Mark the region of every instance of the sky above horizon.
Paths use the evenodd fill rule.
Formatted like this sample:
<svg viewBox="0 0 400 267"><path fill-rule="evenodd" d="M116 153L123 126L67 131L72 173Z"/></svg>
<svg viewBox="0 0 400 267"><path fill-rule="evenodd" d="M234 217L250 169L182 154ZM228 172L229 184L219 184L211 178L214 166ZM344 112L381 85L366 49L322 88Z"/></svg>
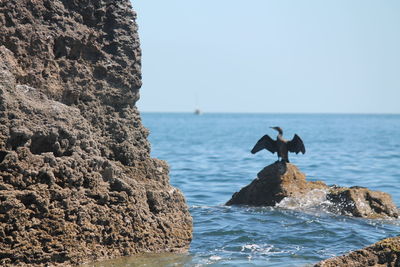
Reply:
<svg viewBox="0 0 400 267"><path fill-rule="evenodd" d="M256 112L279 113L400 113L400 1L342 0L329 1L309 0L302 1L290 0L254 0L250 1L228 0L208 0L196 1L178 0L160 1L145 0L131 2L138 15L139 34L141 39L143 84L137 105L142 112L193 112L197 107L206 112Z"/></svg>

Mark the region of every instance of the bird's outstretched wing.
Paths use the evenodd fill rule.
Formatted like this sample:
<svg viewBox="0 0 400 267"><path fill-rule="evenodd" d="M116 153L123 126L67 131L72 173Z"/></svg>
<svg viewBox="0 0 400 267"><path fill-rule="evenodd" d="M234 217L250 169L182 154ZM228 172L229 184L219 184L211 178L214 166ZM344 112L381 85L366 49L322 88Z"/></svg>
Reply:
<svg viewBox="0 0 400 267"><path fill-rule="evenodd" d="M305 153L305 149L304 144L300 137L296 134L295 134L292 140L287 143L288 145L288 150L289 152L293 152L297 154L300 152Z"/></svg>
<svg viewBox="0 0 400 267"><path fill-rule="evenodd" d="M252 154L254 154L261 150L265 148L266 149L272 153L273 153L277 152L277 147L276 142L267 135L264 135L256 144L251 151Z"/></svg>

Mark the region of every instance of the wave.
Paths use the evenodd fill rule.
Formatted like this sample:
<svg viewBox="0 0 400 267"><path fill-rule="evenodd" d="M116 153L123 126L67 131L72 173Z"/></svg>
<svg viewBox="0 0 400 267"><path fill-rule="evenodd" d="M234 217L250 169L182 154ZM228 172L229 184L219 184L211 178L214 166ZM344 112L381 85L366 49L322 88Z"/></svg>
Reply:
<svg viewBox="0 0 400 267"><path fill-rule="evenodd" d="M302 211L304 212L319 213L323 212L326 213L331 213L334 204L327 199L328 190L320 189L314 189L309 192L305 195L301 197L286 197L274 206L277 208Z"/></svg>

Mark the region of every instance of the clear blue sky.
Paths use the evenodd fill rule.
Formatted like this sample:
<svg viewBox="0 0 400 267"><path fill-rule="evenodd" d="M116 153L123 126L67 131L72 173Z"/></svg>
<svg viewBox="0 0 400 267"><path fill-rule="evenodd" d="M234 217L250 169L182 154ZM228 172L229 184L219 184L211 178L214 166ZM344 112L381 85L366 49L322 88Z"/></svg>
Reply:
<svg viewBox="0 0 400 267"><path fill-rule="evenodd" d="M271 0L171 0L165 1L144 0L132 1L133 6L138 14L139 31L143 53L143 84L140 100L137 104L141 111L193 111L197 106L206 112L230 112L347 113L400 113L400 0L394 0L333 0L329 1L313 0Z"/></svg>

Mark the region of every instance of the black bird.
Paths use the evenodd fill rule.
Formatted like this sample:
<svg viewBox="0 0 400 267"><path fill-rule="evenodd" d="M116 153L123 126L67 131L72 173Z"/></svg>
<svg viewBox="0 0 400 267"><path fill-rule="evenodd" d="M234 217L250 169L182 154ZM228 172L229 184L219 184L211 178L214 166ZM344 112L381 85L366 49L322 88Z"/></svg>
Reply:
<svg viewBox="0 0 400 267"><path fill-rule="evenodd" d="M279 127L269 127L279 132L278 137L277 135L277 140L274 140L267 135L264 135L256 144L251 151L252 155L265 148L272 153L277 152L278 156L278 162L281 157L283 163L284 162L289 163L288 152L293 152L297 154L300 152L305 153L305 149L304 144L300 137L296 133L292 140L288 141L283 138L283 130Z"/></svg>

